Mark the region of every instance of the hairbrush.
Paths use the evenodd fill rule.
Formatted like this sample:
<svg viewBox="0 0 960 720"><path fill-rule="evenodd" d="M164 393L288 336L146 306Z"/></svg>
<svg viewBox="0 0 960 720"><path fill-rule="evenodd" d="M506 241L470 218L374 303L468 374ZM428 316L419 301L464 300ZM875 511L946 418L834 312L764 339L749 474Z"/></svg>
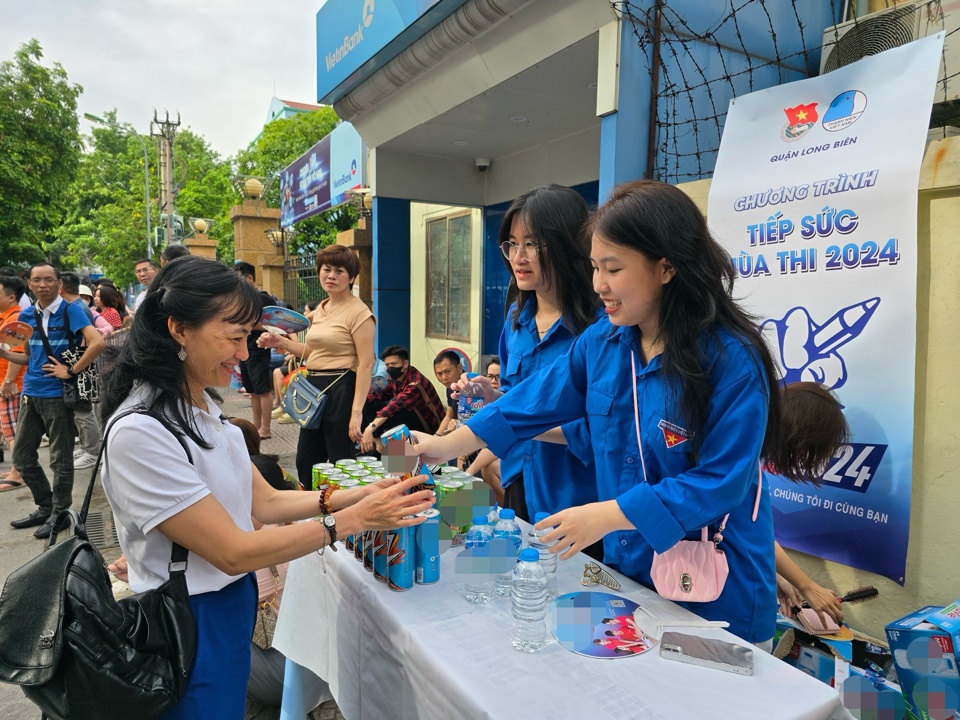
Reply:
<svg viewBox="0 0 960 720"><path fill-rule="evenodd" d="M847 593L841 597L836 598L838 603L854 604L866 601L874 598L879 595L879 591L874 586L863 586ZM794 605L791 609L795 616L802 608L808 608L811 606L805 601L801 607Z"/></svg>

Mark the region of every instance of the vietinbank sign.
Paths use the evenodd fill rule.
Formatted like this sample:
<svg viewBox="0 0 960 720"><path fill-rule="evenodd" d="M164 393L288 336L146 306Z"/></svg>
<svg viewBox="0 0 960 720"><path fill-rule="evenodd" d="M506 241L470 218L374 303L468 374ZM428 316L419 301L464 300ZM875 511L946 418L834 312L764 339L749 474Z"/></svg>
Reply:
<svg viewBox="0 0 960 720"><path fill-rule="evenodd" d="M366 183L366 148L354 127L348 123L342 123L281 172L281 226L286 227L311 216L337 206L349 200L349 191L364 187Z"/></svg>
<svg viewBox="0 0 960 720"><path fill-rule="evenodd" d="M467 0L325 0L317 14L317 96L320 103L332 104L445 18Z"/></svg>

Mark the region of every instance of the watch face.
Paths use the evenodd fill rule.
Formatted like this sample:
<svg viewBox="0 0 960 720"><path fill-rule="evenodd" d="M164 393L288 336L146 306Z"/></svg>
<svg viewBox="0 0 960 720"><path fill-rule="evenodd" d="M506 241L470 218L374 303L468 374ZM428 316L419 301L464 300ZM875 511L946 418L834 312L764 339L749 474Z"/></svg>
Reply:
<svg viewBox="0 0 960 720"><path fill-rule="evenodd" d="M323 521L325 526L330 527L335 526L336 522L334 515L325 515Z"/></svg>

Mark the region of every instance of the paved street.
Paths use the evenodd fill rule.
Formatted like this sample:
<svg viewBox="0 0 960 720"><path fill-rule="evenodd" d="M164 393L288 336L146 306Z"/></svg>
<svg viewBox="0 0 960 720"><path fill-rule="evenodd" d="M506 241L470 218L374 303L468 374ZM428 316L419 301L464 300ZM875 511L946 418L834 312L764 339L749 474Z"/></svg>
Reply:
<svg viewBox="0 0 960 720"><path fill-rule="evenodd" d="M0 575L4 580L10 572L21 566L43 550L44 542L33 538L31 530L15 530L9 526L9 521L25 516L35 509L29 490L24 488L0 494ZM273 438L263 443L262 452L279 455L281 465L295 473L294 462L298 432L297 426L293 424L282 425L274 421L271 432ZM106 541L100 548L107 562L114 559L120 552L112 532L112 517L102 489L97 485L91 507L92 522L87 521L91 536L100 530L95 513L101 513L103 523L100 535ZM39 710L24 698L19 687L0 683L0 720L38 720ZM224 392L225 399L223 410L228 415L250 418L250 405L247 398L232 390ZM90 477L90 470L81 470L76 473L74 493L74 507L79 508ZM311 717L325 720L342 719L332 702L322 705ZM256 720L273 720L279 715L271 709L265 709L255 716ZM5 451L4 463L0 463L0 473L5 474L10 466L10 453ZM41 462L49 474L47 447L40 450Z"/></svg>

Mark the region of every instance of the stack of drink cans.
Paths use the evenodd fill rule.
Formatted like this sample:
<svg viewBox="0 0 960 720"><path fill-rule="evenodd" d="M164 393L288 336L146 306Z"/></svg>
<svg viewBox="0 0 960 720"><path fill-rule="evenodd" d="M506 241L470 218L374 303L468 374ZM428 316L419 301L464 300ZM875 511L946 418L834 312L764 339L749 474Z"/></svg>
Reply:
<svg viewBox="0 0 960 720"><path fill-rule="evenodd" d="M391 590L400 591L410 590L415 584L436 584L440 576L439 512L435 507L419 514L427 518L420 525L383 531L368 531L345 538L345 546L366 569L373 572L375 579L386 583ZM320 464L313 467L314 486L347 487L369 484L388 476L397 476L402 479L417 475L427 475L425 486L412 489L416 491L428 487L435 490L440 500L440 489L419 455L410 471L390 473L386 465L393 461L402 463L399 443L414 443L413 439L406 425L400 425L381 434L388 460L386 464L373 457L361 456L355 460L342 460L332 465Z"/></svg>

